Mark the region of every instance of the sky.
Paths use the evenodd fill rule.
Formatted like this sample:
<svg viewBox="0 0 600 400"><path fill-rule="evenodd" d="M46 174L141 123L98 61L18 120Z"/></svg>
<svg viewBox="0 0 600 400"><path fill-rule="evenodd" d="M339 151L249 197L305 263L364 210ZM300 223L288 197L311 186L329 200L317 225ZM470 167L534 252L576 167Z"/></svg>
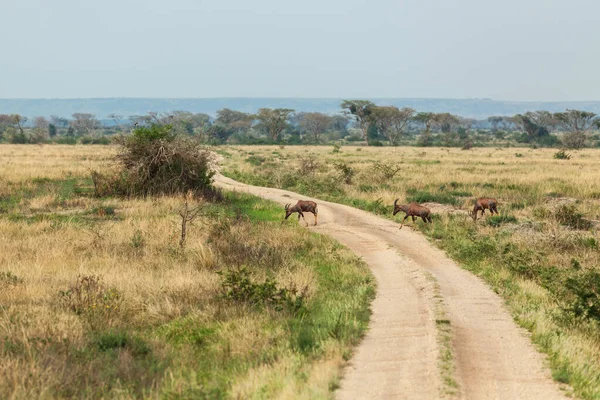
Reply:
<svg viewBox="0 0 600 400"><path fill-rule="evenodd" d="M304 0L300 1L266 0L0 0L0 98L167 97L314 97L337 98L491 98L497 100L537 101L600 100L600 1L594 0Z"/></svg>

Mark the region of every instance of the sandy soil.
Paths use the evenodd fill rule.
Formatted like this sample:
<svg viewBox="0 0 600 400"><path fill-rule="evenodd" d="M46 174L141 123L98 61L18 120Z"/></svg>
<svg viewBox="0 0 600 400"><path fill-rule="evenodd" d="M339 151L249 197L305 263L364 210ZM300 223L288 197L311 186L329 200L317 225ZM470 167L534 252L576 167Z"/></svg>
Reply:
<svg viewBox="0 0 600 400"><path fill-rule="evenodd" d="M335 238L365 260L372 270L378 284L377 296L372 305L373 313L369 331L346 368L340 389L336 393L337 399L434 399L442 397L444 390L438 369L438 349L436 324L434 312L433 283L425 277L430 273L436 280L442 296L446 314L452 328L452 344L455 357L455 378L459 385L457 397L472 399L552 399L565 398L557 384L553 382L545 365L543 356L535 351L525 331L517 326L503 306L503 302L482 280L459 267L442 252L431 244L420 234L409 228L410 224L400 231L398 224L352 207L311 199L319 204L319 226L313 226L312 214L306 215L311 229ZM218 175L216 184L227 189L247 192L283 204L310 198L283 190L250 186Z"/></svg>

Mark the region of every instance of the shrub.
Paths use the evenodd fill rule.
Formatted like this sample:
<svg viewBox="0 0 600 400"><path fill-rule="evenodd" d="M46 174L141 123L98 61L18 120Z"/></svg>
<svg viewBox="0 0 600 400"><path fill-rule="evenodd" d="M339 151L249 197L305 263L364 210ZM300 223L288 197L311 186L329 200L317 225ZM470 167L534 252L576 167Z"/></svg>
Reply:
<svg viewBox="0 0 600 400"><path fill-rule="evenodd" d="M504 214L502 215L492 215L486 218L486 222L485 220L486 225L493 227L497 227L503 224L510 223L515 223L517 222L517 218L511 215L508 215Z"/></svg>
<svg viewBox="0 0 600 400"><path fill-rule="evenodd" d="M571 155L567 153L564 149L562 149L555 153L553 157L555 159L567 160L571 159Z"/></svg>
<svg viewBox="0 0 600 400"><path fill-rule="evenodd" d="M10 271L0 271L0 287L5 286L15 286L24 282L23 278L20 277L14 274Z"/></svg>
<svg viewBox="0 0 600 400"><path fill-rule="evenodd" d="M343 179L346 184L352 184L352 178L353 178L355 174L355 170L347 164L345 163L334 163L334 165L340 174L341 178Z"/></svg>
<svg viewBox="0 0 600 400"><path fill-rule="evenodd" d="M574 229L589 229L592 227L592 223L588 220L584 219L584 214L579 211L576 205L572 204L562 204L555 210L554 216L558 223L570 227Z"/></svg>
<svg viewBox="0 0 600 400"><path fill-rule="evenodd" d="M73 312L87 321L93 329L101 329L112 326L114 323L115 317L122 303L122 296L115 289L107 287L102 281L101 277L94 275L81 275L77 277L76 282L67 289L59 291L59 303L65 308Z"/></svg>
<svg viewBox="0 0 600 400"><path fill-rule="evenodd" d="M333 145L333 148L332 153L337 154L335 153L340 153L341 151L341 145L336 143L336 144Z"/></svg>
<svg viewBox="0 0 600 400"><path fill-rule="evenodd" d="M402 169L402 167L391 162L385 162L377 161L373 163L372 168L375 173L381 176L382 179L386 181L393 179L398 172Z"/></svg>
<svg viewBox="0 0 600 400"><path fill-rule="evenodd" d="M300 158L299 163L299 168L298 172L302 175L309 176L313 174L319 167L319 163L315 155L310 155L306 157Z"/></svg>
<svg viewBox="0 0 600 400"><path fill-rule="evenodd" d="M254 166L259 166L266 160L264 157L252 155L249 157L244 161Z"/></svg>
<svg viewBox="0 0 600 400"><path fill-rule="evenodd" d="M170 125L163 125L156 124L146 127L139 127L129 136L121 136L115 139L116 143L120 145L120 151L115 160L118 166L117 170L111 173L92 172L96 196L112 195L133 196L144 196L162 194L178 194L190 192L197 194L210 189L214 172L211 168L211 153L203 148L194 138L176 135Z"/></svg>
<svg viewBox="0 0 600 400"><path fill-rule="evenodd" d="M104 332L93 337L91 343L96 349L102 352L107 352L113 350L126 349L130 350L131 354L135 356L143 356L149 354L151 350L150 346L140 338L135 336L130 336L127 332L117 331L107 331L109 332Z"/></svg>
<svg viewBox="0 0 600 400"><path fill-rule="evenodd" d="M567 311L572 312L575 316L587 319L592 319L600 321L600 272L594 269L582 270L578 260L572 260L572 265L576 272L567 278L565 284L565 288L567 292L566 296L569 300L565 308Z"/></svg>
<svg viewBox="0 0 600 400"><path fill-rule="evenodd" d="M76 138L72 137L64 136L55 140L55 143L60 144L74 145L78 143L77 142Z"/></svg>
<svg viewBox="0 0 600 400"><path fill-rule="evenodd" d="M256 306L261 305L270 306L279 311L283 310L298 311L304 306L306 289L300 292L295 288L290 289L284 288L278 288L275 280L267 278L263 283L257 283L252 281L249 270L243 266L242 268L231 270L221 274L225 277L222 282L222 294L223 298L229 301L248 304Z"/></svg>

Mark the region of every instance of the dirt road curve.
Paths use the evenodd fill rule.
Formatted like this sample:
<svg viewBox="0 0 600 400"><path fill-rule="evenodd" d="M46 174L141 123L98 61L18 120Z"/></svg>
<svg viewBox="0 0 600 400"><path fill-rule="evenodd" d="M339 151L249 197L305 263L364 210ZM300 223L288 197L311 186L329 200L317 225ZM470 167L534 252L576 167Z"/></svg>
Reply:
<svg viewBox="0 0 600 400"><path fill-rule="evenodd" d="M501 299L478 278L459 267L442 252L430 244L424 237L407 227L399 231L396 223L347 206L313 199L319 205L319 225L309 229L332 236L365 260L372 270L378 285L377 296L372 305L373 314L370 329L345 371L337 399L437 399L444 392L438 370L438 349L436 324L434 312L434 284L426 275L433 276L437 282L452 329L452 342L455 359L455 377L459 384L458 398L479 399L556 399L564 397L544 366L543 357L534 350L525 332L517 327L503 305ZM218 175L216 184L230 190L244 191L283 204L310 198L282 190L249 186ZM312 223L312 214L306 219Z"/></svg>

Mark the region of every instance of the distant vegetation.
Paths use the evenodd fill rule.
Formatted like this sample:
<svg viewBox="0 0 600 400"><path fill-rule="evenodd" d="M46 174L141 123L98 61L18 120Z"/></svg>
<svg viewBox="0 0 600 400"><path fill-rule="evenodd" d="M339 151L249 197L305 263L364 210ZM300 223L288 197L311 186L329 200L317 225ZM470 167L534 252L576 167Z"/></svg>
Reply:
<svg viewBox="0 0 600 400"><path fill-rule="evenodd" d="M423 112L411 107L381 106L367 100L343 100L336 112L329 113L297 111L289 108L260 108L255 114L224 108L217 111L214 117L208 114L177 111L170 113L151 112L145 115L125 115L110 114L102 122L91 113L73 113L69 119L61 116L27 118L17 114L0 114L0 142L17 144L36 143L83 144L109 144L115 136L130 134L133 128L153 124L170 124L175 133L192 136L207 144L280 144L285 145L308 144L364 144L372 146L396 146L400 145L458 147L466 150L476 147L523 146L569 148L600 147L600 118L593 112L570 109L560 112L538 111L506 116L492 116L482 119L465 118L451 113Z"/></svg>

